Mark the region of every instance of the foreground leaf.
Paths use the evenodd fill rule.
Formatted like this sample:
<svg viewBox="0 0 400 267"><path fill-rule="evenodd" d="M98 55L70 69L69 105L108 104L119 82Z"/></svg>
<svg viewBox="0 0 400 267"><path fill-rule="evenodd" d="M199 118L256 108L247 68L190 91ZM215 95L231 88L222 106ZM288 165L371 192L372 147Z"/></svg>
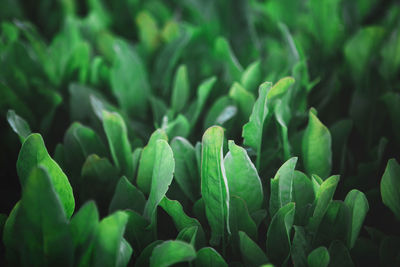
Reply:
<svg viewBox="0 0 400 267"><path fill-rule="evenodd" d="M37 168L40 165L44 166L54 187L54 189L60 199L66 213L67 218L72 216L75 206L75 202L72 189L67 177L57 164L49 155L47 151L43 140L40 134L30 134L23 144L20 151L17 162L17 172L22 186L24 189L28 178L33 169Z"/></svg>
<svg viewBox="0 0 400 267"><path fill-rule="evenodd" d="M150 260L150 267L166 267L181 262L191 261L196 257L196 253L192 245L185 242L179 241L178 240L174 241L166 241L156 246L153 250Z"/></svg>
<svg viewBox="0 0 400 267"><path fill-rule="evenodd" d="M250 238L248 236L245 232L240 231L239 233L240 241L240 249L243 261L246 265L247 266L252 266L257 267L263 264L264 264L268 263L268 259L265 254L259 246Z"/></svg>
<svg viewBox="0 0 400 267"><path fill-rule="evenodd" d="M209 247L204 247L197 252L197 256L193 264L197 267L207 266L212 267L228 267L228 265L225 261L223 257L213 248Z"/></svg>
<svg viewBox="0 0 400 267"><path fill-rule="evenodd" d="M223 137L224 133L222 128L218 126L213 126L204 133L202 141L202 155L201 178L201 188L202 198L204 201L207 218L211 228L211 238L210 242L213 246L219 244L221 238L224 238L226 234L230 232L229 227L229 192L228 185L223 164L222 145L223 147Z"/></svg>
<svg viewBox="0 0 400 267"><path fill-rule="evenodd" d="M228 181L230 195L235 195L241 197L245 201L250 212L260 209L264 198L262 185L256 169L254 165L243 148L237 145L231 140L228 142L229 146L229 151L224 160L224 164L226 172L227 181Z"/></svg>
<svg viewBox="0 0 400 267"><path fill-rule="evenodd" d="M173 173L175 169L175 163L172 150L168 144L166 140L158 140L156 144L156 152L155 156L153 173L152 178L150 195L144 209L144 216L147 220L152 221L157 207L165 195L172 181L173 177Z"/></svg>

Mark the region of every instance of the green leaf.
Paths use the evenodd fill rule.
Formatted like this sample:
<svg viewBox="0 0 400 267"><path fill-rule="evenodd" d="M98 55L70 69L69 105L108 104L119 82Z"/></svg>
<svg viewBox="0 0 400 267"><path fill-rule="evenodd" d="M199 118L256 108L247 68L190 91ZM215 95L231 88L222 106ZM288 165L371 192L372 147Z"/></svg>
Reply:
<svg viewBox="0 0 400 267"><path fill-rule="evenodd" d="M316 202L314 211L312 216L309 221L308 227L313 231L317 230L331 202L336 189L337 185L339 181L339 176L335 175L337 176L332 176L324 181L319 188L316 195Z"/></svg>
<svg viewBox="0 0 400 267"><path fill-rule="evenodd" d="M353 188L347 195L345 199L345 205L349 208L351 215L351 225L347 241L347 245L350 249L353 248L360 232L362 226L367 213L369 209L368 201L365 195L361 192Z"/></svg>
<svg viewBox="0 0 400 267"><path fill-rule="evenodd" d="M177 201L175 200L171 200L166 197L164 197L160 203L159 205L163 208L166 213L171 217L178 231L180 231L184 229L185 228L193 226L197 226L201 227L200 223L197 220L186 215L181 204Z"/></svg>
<svg viewBox="0 0 400 267"><path fill-rule="evenodd" d="M193 128L197 122L205 104L212 89L217 80L217 78L216 77L212 77L205 80L199 85L197 89L196 100L190 107L186 116L191 124L191 128L193 129Z"/></svg>
<svg viewBox="0 0 400 267"><path fill-rule="evenodd" d="M43 140L40 134L31 134L26 139L21 148L17 162L17 172L23 189L25 187L28 178L33 169L41 165L45 167L56 192L64 208L67 218L72 216L75 206L75 202L71 185L70 185L67 177L54 160L49 156Z"/></svg>
<svg viewBox="0 0 400 267"><path fill-rule="evenodd" d="M125 212L128 216L128 221L126 227L125 233L124 237L128 240L127 241L132 245L136 258L142 250L149 244L156 239L156 234L153 228L148 229L149 223L145 218L136 212L131 210L125 210ZM150 257L150 255L147 256Z"/></svg>
<svg viewBox="0 0 400 267"><path fill-rule="evenodd" d="M240 248L243 261L246 265L247 266L252 266L257 267L263 264L268 263L268 259L265 254L259 246L250 238L248 236L245 232L241 231L239 232L240 242Z"/></svg>
<svg viewBox="0 0 400 267"><path fill-rule="evenodd" d="M233 241L234 246L239 244L239 230L244 232L253 239L256 240L257 238L257 227L255 223L249 214L245 201L239 197L232 194L230 198L229 209L229 225L232 237L231 236L232 243Z"/></svg>
<svg viewBox="0 0 400 267"><path fill-rule="evenodd" d="M254 92L256 91L258 86L261 82L261 74L262 76L261 69L261 65L259 60L257 60L249 65L243 72L241 78L240 82L246 90L251 91L249 92Z"/></svg>
<svg viewBox="0 0 400 267"><path fill-rule="evenodd" d="M194 262L194 266L199 267L207 266L210 267L228 267L228 265L225 261L223 257L213 248L211 247L204 247L197 252L197 256Z"/></svg>
<svg viewBox="0 0 400 267"><path fill-rule="evenodd" d="M370 26L368 27L363 27L346 42L344 49L344 54L346 60L350 66L354 76L357 81L361 80L366 71L370 68L369 66L371 61L374 57L374 53L378 50L380 45L383 40L385 33L385 29L381 27L375 26Z"/></svg>
<svg viewBox="0 0 400 267"><path fill-rule="evenodd" d="M135 267L139 267L150 266L150 259L153 249L157 246L163 242L160 240L156 240L150 244L144 249L140 255L136 260L135 265Z"/></svg>
<svg viewBox="0 0 400 267"><path fill-rule="evenodd" d="M153 250L150 260L150 267L165 267L170 266L177 263L182 262L192 261L196 256L196 252L193 247L193 246L187 243L181 241L175 240L176 241L169 240L171 241L166 241L156 246Z"/></svg>
<svg viewBox="0 0 400 267"><path fill-rule="evenodd" d="M203 125L204 129L206 129L214 125L218 125L222 126L222 125L226 124L234 118L237 112L237 108L235 105L234 101L229 97L225 95L217 99L213 104L207 113Z"/></svg>
<svg viewBox="0 0 400 267"><path fill-rule="evenodd" d="M269 90L267 94L267 98L271 103L267 104L270 106L273 106L270 104L282 97L294 83L295 82L294 78L290 77L285 77L281 79L276 83L275 83L273 87Z"/></svg>
<svg viewBox="0 0 400 267"><path fill-rule="evenodd" d="M99 225L98 230L95 241L95 245L93 255L93 265L98 266L119 266L118 263L120 255L122 249L127 250L126 246L130 246L123 241L123 236L128 219L128 215L124 212L120 211L117 211L102 220ZM132 251L128 249L129 258Z"/></svg>
<svg viewBox="0 0 400 267"><path fill-rule="evenodd" d="M187 227L182 229L178 234L178 235L176 239L190 244L194 247L195 247L196 240L198 228L198 226L190 226L192 227Z"/></svg>
<svg viewBox="0 0 400 267"><path fill-rule="evenodd" d="M224 162L230 195L235 195L240 197L245 201L250 212L260 209L264 200L262 184L254 165L243 148L235 144L231 139L228 143L229 147L229 151L225 157Z"/></svg>
<svg viewBox="0 0 400 267"><path fill-rule="evenodd" d="M326 247L319 247L315 249L308 255L307 262L308 260L308 266L313 267L327 267L329 263L330 259L329 253Z"/></svg>
<svg viewBox="0 0 400 267"><path fill-rule="evenodd" d="M307 256L308 254L311 249L311 241L308 237L304 227L294 225L293 227L295 231L295 233L293 239L291 250L291 256L294 267L307 266Z"/></svg>
<svg viewBox="0 0 400 267"><path fill-rule="evenodd" d="M7 120L14 132L17 133L20 138L21 142L23 143L28 136L29 136L31 132L30 128L28 124L23 118L16 114L14 110L8 110L7 115Z"/></svg>
<svg viewBox="0 0 400 267"><path fill-rule="evenodd" d="M395 129L400 129L400 120L398 120L398 115L396 115L400 113L400 93L388 92L382 96L382 100L384 101L386 108L389 114L390 119L392 124L392 128L398 143L400 143L400 131L399 131Z"/></svg>
<svg viewBox="0 0 400 267"><path fill-rule="evenodd" d="M274 110L274 114L277 121L280 127L281 136L283 147L283 156L284 160L288 160L291 156L291 147L289 142L288 131L288 127L291 117L291 113L290 115L291 110L287 104L280 100L279 99L276 103Z"/></svg>
<svg viewBox="0 0 400 267"><path fill-rule="evenodd" d="M295 222L296 225L306 225L310 216L312 213L312 206L314 202L315 198L315 194L313 188L312 182L304 173L297 171L294 172L293 182L292 199L296 203Z"/></svg>
<svg viewBox="0 0 400 267"><path fill-rule="evenodd" d="M274 179L271 182L271 194L269 206L270 208L270 213L272 217L280 208L293 201L293 182L295 175L295 168L297 161L297 157L293 157L284 163L279 169L275 175Z"/></svg>
<svg viewBox="0 0 400 267"><path fill-rule="evenodd" d="M74 260L76 265L82 266L85 262L89 265L91 254L93 250L93 241L96 234L99 223L99 216L98 211L96 205L93 201L91 201L84 204L76 214L72 217L70 222L71 236L73 240L75 249L75 255Z"/></svg>
<svg viewBox="0 0 400 267"><path fill-rule="evenodd" d="M157 129L151 136L147 145L143 149L140 160L139 165L137 179L137 185L142 192L149 195L152 182L152 178L155 160L156 150L156 144L158 140L169 140L166 134L163 130Z"/></svg>
<svg viewBox="0 0 400 267"><path fill-rule="evenodd" d="M145 197L141 191L137 189L134 185L130 183L126 177L122 177L119 181L115 190L115 192L110 204L109 213L111 213L115 211L120 210L130 209L142 215L146 201Z"/></svg>
<svg viewBox="0 0 400 267"><path fill-rule="evenodd" d="M260 163L262 138L264 122L268 114L267 97L268 91L272 88L272 83L266 82L261 84L259 88L259 95L253 107L253 109L248 122L243 127L242 137L244 138L244 144L254 149L257 154L257 159L256 166L258 170L260 167Z"/></svg>
<svg viewBox="0 0 400 267"><path fill-rule="evenodd" d="M201 191L205 206L206 215L211 228L211 238L210 242L213 246L219 244L221 238L225 239L226 233L230 233L229 226L229 193L228 184L223 164L223 153L222 149L224 136L224 130L218 126L213 126L204 133L202 140L202 154L201 177Z"/></svg>
<svg viewBox="0 0 400 267"><path fill-rule="evenodd" d="M279 209L272 219L268 229L267 236L267 242L266 248L268 257L272 262L278 264L282 264L288 257L290 252L291 246L290 237L290 233L293 224L295 211L295 203L289 203Z"/></svg>
<svg viewBox="0 0 400 267"><path fill-rule="evenodd" d="M19 254L22 266L33 265L31 266L59 265L68 266L72 265L73 255L73 245L71 237L69 233L68 220L62 204L54 189L53 183L50 178L50 174L42 164L37 167L33 167L29 175L23 188L22 197L15 219L14 226L15 231L13 237L18 240Z"/></svg>
<svg viewBox="0 0 400 267"><path fill-rule="evenodd" d="M153 52L159 45L160 42L159 37L160 31L157 25L157 21L156 20L152 15L151 13L145 10L140 12L137 14L135 21L139 31L139 37L141 42L149 52Z"/></svg>
<svg viewBox="0 0 400 267"><path fill-rule="evenodd" d="M306 170L309 175L316 174L324 179L330 174L332 165L331 137L330 133L327 127L323 125L314 113L310 109L309 116L309 120L308 125L304 133L302 141L302 156L304 164Z"/></svg>
<svg viewBox="0 0 400 267"><path fill-rule="evenodd" d="M169 138L173 138L177 136L186 137L189 135L190 131L190 124L186 117L182 114L178 114L178 115L173 121L163 120L163 124L162 127L166 132ZM164 121L166 125L164 127ZM168 117L165 116L163 119Z"/></svg>
<svg viewBox="0 0 400 267"><path fill-rule="evenodd" d="M250 116L252 112L252 108L255 102L255 99L252 93L249 92L239 84L240 83L235 82L230 89L229 94L230 97L235 100L236 103L240 110L242 118L246 119Z"/></svg>
<svg viewBox="0 0 400 267"><path fill-rule="evenodd" d="M225 66L229 81L240 81L243 72L243 68L238 61L231 48L229 44L228 40L223 37L218 37L215 42L215 48L216 54L219 59L224 65Z"/></svg>
<svg viewBox="0 0 400 267"><path fill-rule="evenodd" d="M389 207L399 221L400 219L400 166L398 162L394 159L390 159L388 162L380 184L380 189L383 203L388 207Z"/></svg>
<svg viewBox="0 0 400 267"><path fill-rule="evenodd" d="M130 47L127 43L121 40L119 40L114 43L115 57L110 73L110 79L112 91L114 95L117 99L120 106L126 113L135 117L143 118L147 116L148 96L150 92L150 86L148 80L146 68L141 59L137 54L134 49Z"/></svg>
<svg viewBox="0 0 400 267"><path fill-rule="evenodd" d="M178 68L175 75L172 93L171 98L171 107L174 112L177 113L181 112L186 105L187 105L187 101L190 94L190 87L186 64L178 67Z"/></svg>
<svg viewBox="0 0 400 267"><path fill-rule="evenodd" d="M197 166L195 148L185 139L181 137L175 137L171 142L171 147L173 151L176 164L175 173L175 179L179 186L188 198L194 202L200 197L200 182L199 171Z"/></svg>
<svg viewBox="0 0 400 267"><path fill-rule="evenodd" d="M115 189L119 177L118 172L113 165L109 162L107 158L101 158L94 154L89 156L85 162L82 167L80 187L80 196L83 201L91 199L95 199L100 211L107 210Z"/></svg>
<svg viewBox="0 0 400 267"><path fill-rule="evenodd" d="M353 267L355 263L353 263L349 252L345 245L341 242L337 240L333 241L329 247L330 262L328 266L331 267L339 266L348 267Z"/></svg>
<svg viewBox="0 0 400 267"><path fill-rule="evenodd" d="M120 170L122 174L127 176L128 178L132 179L133 175L133 161L131 148L130 143L128 138L127 129L125 123L123 119L118 113L112 112L103 111L103 127L106 134L110 149L114 164L115 164L119 171Z"/></svg>
<svg viewBox="0 0 400 267"><path fill-rule="evenodd" d="M144 209L144 217L153 223L153 217L159 204L164 197L172 181L175 168L175 163L172 150L168 144L166 140L158 140L156 144L155 151L154 169L153 170L151 186L149 197Z"/></svg>

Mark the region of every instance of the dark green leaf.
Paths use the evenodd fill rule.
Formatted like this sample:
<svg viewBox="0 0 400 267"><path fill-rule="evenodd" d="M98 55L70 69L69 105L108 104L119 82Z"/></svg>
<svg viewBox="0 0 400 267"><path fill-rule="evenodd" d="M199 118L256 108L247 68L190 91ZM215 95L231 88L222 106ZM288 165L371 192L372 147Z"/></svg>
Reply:
<svg viewBox="0 0 400 267"><path fill-rule="evenodd" d="M121 210L130 209L137 212L137 213L142 214L145 206L146 200L142 192L135 187L135 186L130 183L126 177L122 177L119 181L116 188L115 192L110 204L109 211L111 213L117 210Z"/></svg>
<svg viewBox="0 0 400 267"><path fill-rule="evenodd" d="M186 106L188 98L190 94L190 87L186 64L179 66L176 72L173 87L171 99L171 107L174 112L177 113L181 112L184 107Z"/></svg>
<svg viewBox="0 0 400 267"><path fill-rule="evenodd" d="M390 208L395 215L398 220L400 220L400 166L395 159L390 159L388 162L380 184L380 189L383 203Z"/></svg>
<svg viewBox="0 0 400 267"><path fill-rule="evenodd" d="M313 267L327 267L329 263L330 259L329 253L326 247L319 247L315 249L308 255L307 262L308 260L308 266Z"/></svg>
<svg viewBox="0 0 400 267"><path fill-rule="evenodd" d="M248 236L245 232L240 231L239 233L240 241L240 247L242 258L246 266L252 266L257 267L263 264L268 263L268 260L265 254L259 246L250 238Z"/></svg>
<svg viewBox="0 0 400 267"><path fill-rule="evenodd" d="M104 130L106 134L110 149L114 164L115 164L119 171L120 170L122 174L127 176L128 178L132 179L133 175L133 161L131 148L129 140L125 123L122 117L117 113L111 113L103 110L103 124Z"/></svg>
<svg viewBox="0 0 400 267"><path fill-rule="evenodd" d="M175 137L171 142L171 147L173 151L176 164L175 173L175 179L178 184L187 197L194 202L199 198L200 194L200 182L199 171L197 167L196 156L194 147L185 139L181 137Z"/></svg>
<svg viewBox="0 0 400 267"><path fill-rule="evenodd" d="M350 267L354 266L354 265L349 252L345 245L342 242L338 241L333 241L329 247L329 249L330 261L328 266L331 267L341 266L346 267Z"/></svg>
<svg viewBox="0 0 400 267"><path fill-rule="evenodd" d="M290 249L291 251L290 233L293 224L295 211L295 203L289 203L279 209L272 219L268 229L267 236L267 244L266 248L268 257L274 263L281 264L289 257Z"/></svg>
<svg viewBox="0 0 400 267"><path fill-rule="evenodd" d="M362 226L367 213L369 209L368 201L365 195L361 192L353 188L347 195L345 199L345 203L349 210L351 214L351 225L347 241L347 245L349 248L353 248L360 232Z"/></svg>

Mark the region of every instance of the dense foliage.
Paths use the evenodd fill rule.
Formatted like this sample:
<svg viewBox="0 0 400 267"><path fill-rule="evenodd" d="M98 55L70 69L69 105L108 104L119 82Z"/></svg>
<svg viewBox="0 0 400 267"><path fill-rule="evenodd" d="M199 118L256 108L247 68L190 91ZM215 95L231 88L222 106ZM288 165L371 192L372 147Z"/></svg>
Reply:
<svg viewBox="0 0 400 267"><path fill-rule="evenodd" d="M1 264L22 266L236 266L400 266L400 4L396 1L352 0L220 0L145 0L114 1L110 0L64 1L2 0L0 4L0 116Z"/></svg>

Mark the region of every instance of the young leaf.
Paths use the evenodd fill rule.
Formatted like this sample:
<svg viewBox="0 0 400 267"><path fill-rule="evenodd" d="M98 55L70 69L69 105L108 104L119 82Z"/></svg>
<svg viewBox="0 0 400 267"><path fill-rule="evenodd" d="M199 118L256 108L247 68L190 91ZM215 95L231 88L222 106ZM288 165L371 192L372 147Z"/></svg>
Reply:
<svg viewBox="0 0 400 267"><path fill-rule="evenodd" d="M72 216L75 206L75 202L71 185L69 183L68 179L64 173L54 160L49 156L43 140L40 134L31 134L26 139L21 148L17 162L17 172L23 189L25 187L27 180L32 170L41 165L45 167L56 192L64 208L67 218Z"/></svg>
<svg viewBox="0 0 400 267"><path fill-rule="evenodd" d="M200 223L197 220L186 215L181 204L177 201L175 200L171 200L166 197L164 197L160 203L161 204L159 204L172 219L178 231L180 231L187 227L196 226L201 227Z"/></svg>
<svg viewBox="0 0 400 267"><path fill-rule="evenodd" d="M214 248L210 247L204 247L197 252L197 256L194 262L194 266L199 267L207 266L212 267L228 267L228 265L225 261L224 259Z"/></svg>
<svg viewBox="0 0 400 267"><path fill-rule="evenodd" d="M390 208L398 220L400 220L400 166L395 159L390 159L388 162L380 184L380 188L381 192L382 200L385 205Z"/></svg>
<svg viewBox="0 0 400 267"><path fill-rule="evenodd" d="M221 238L225 238L226 234L230 232L229 227L229 191L223 163L223 152L222 150L224 134L224 130L218 126L213 126L204 133L202 140L202 155L201 178L201 192L205 205L206 215L211 228L211 238L210 243L213 245L218 245Z"/></svg>
<svg viewBox="0 0 400 267"><path fill-rule="evenodd" d="M196 257L196 253L192 245L178 240L174 241L170 240L171 241L166 241L156 246L153 250L150 260L150 267L166 267L181 262L191 261Z"/></svg>
<svg viewBox="0 0 400 267"><path fill-rule="evenodd" d="M130 183L126 177L122 177L119 181L116 188L114 195L111 201L109 209L109 214L117 210L121 210L130 209L139 213L142 214L146 201L145 197L142 192L135 187L135 186Z"/></svg>
<svg viewBox="0 0 400 267"><path fill-rule="evenodd" d="M272 88L272 83L268 82L264 82L266 83L261 84L259 88L259 95L253 107L253 109L249 119L249 122L244 125L242 135L244 139L244 144L254 149L257 154L256 166L258 170L260 167L261 145L264 122L268 114L267 97L268 91Z"/></svg>
<svg viewBox="0 0 400 267"><path fill-rule="evenodd" d="M252 266L257 267L263 264L268 263L268 259L265 254L259 246L250 238L248 236L245 232L239 231L240 243L240 248L243 261L246 265L247 266Z"/></svg>
<svg viewBox="0 0 400 267"><path fill-rule="evenodd" d="M216 76L210 78L205 80L199 85L197 89L196 102L193 103L190 107L186 116L191 124L191 128L193 129L201 113L209 95L213 87L217 80Z"/></svg>
<svg viewBox="0 0 400 267"><path fill-rule="evenodd" d="M30 128L28 124L23 118L16 114L14 110L8 110L7 115L7 120L14 132L18 134L20 138L22 143L24 142L31 132Z"/></svg>
<svg viewBox="0 0 400 267"><path fill-rule="evenodd" d="M365 195L361 192L353 188L347 195L344 202L350 211L351 215L351 224L349 234L347 241L347 245L350 249L353 248L360 232L362 226L367 213L369 209L368 201Z"/></svg>
<svg viewBox="0 0 400 267"><path fill-rule="evenodd" d="M134 49L125 42L121 40L114 43L114 48L116 55L113 65L110 71L110 79L112 91L122 109L129 114L141 118L146 117L148 102L148 97L150 90L146 69L141 59Z"/></svg>
<svg viewBox="0 0 400 267"><path fill-rule="evenodd" d="M236 103L240 110L242 118L247 119L251 115L253 104L254 106L255 100L254 96L239 84L240 83L234 82L229 92L229 96L233 99L234 99Z"/></svg>
<svg viewBox="0 0 400 267"><path fill-rule="evenodd" d="M177 113L181 112L184 107L186 106L188 98L190 94L190 87L186 64L179 66L177 72L176 72L174 81L172 94L171 99L171 107L174 112Z"/></svg>
<svg viewBox="0 0 400 267"><path fill-rule="evenodd" d="M129 245L123 242L123 233L124 235L126 225L128 221L128 215L124 212L118 211L105 218L101 221L98 228L98 232L96 236L94 249L93 256L93 264L96 266L117 266L118 260L122 249ZM132 251L128 249L128 254L129 258Z"/></svg>
<svg viewBox="0 0 400 267"><path fill-rule="evenodd" d="M230 197L229 210L229 223L230 229L232 236L232 241L234 245L239 244L239 231L243 231L249 236L255 240L257 237L257 228L255 223L250 216L245 203L244 200L237 196L233 195Z"/></svg>
<svg viewBox="0 0 400 267"><path fill-rule="evenodd" d="M235 195L240 197L245 201L250 212L260 209L264 198L262 185L256 169L254 165L243 148L235 144L231 139L228 143L229 147L229 151L225 157L224 162L230 195Z"/></svg>
<svg viewBox="0 0 400 267"><path fill-rule="evenodd" d="M155 212L158 205L164 197L172 181L175 168L175 163L172 150L168 144L166 140L158 140L156 144L155 150L155 154L154 167L152 177L151 188L149 197L144 209L144 216L147 220L152 221Z"/></svg>
<svg viewBox="0 0 400 267"><path fill-rule="evenodd" d="M296 170L294 173L292 197L294 203L296 203L295 222L296 225L306 225L308 219L312 212L312 206L314 202L315 198L315 194L313 188L311 180L303 173Z"/></svg>
<svg viewBox="0 0 400 267"><path fill-rule="evenodd" d="M198 175L199 171L197 167L196 156L194 147L185 139L181 137L175 137L171 142L171 147L173 151L176 164L175 175L175 179L178 184L187 197L194 202L199 198L200 194L200 180Z"/></svg>
<svg viewBox="0 0 400 267"><path fill-rule="evenodd" d="M156 149L156 144L158 140L163 140L167 141L168 139L166 134L163 130L157 129L151 136L147 145L143 149L140 160L139 165L137 179L137 184L140 190L147 195L149 195L152 182L152 178L155 161Z"/></svg>
<svg viewBox="0 0 400 267"><path fill-rule="evenodd" d="M308 255L307 262L308 260L308 266L313 267L327 267L329 263L330 259L329 253L326 247L319 247L315 249Z"/></svg>
<svg viewBox="0 0 400 267"><path fill-rule="evenodd" d="M309 120L308 125L305 132L303 136L302 145L302 156L304 164L306 170L309 175L316 174L324 179L329 175L331 171L332 161L331 140L331 136L329 130L320 121L314 113L310 109L309 116Z"/></svg>
<svg viewBox="0 0 400 267"><path fill-rule="evenodd" d="M107 138L114 163L121 173L127 176L128 178L133 179L133 161L131 148L129 140L125 123L121 116L117 113L111 113L103 110L103 125Z"/></svg>
<svg viewBox="0 0 400 267"><path fill-rule="evenodd" d="M336 189L337 185L339 181L339 176L332 176L325 180L321 185L316 195L316 203L314 211L312 216L309 221L308 227L313 231L316 231L326 212L331 202Z"/></svg>
<svg viewBox="0 0 400 267"><path fill-rule="evenodd" d="M192 227L187 227L182 229L178 234L177 238L176 239L190 244L194 247L195 247L196 239L197 238L198 226L190 226Z"/></svg>
<svg viewBox="0 0 400 267"><path fill-rule="evenodd" d="M288 257L291 249L290 234L292 227L294 219L295 207L295 203L289 203L279 209L272 219L268 229L267 236L267 243L266 247L268 258L274 263L278 264L282 264Z"/></svg>
<svg viewBox="0 0 400 267"><path fill-rule="evenodd" d="M293 181L295 174L295 168L297 161L297 157L293 157L287 161L280 167L271 183L270 211L272 217L280 208L293 201Z"/></svg>
<svg viewBox="0 0 400 267"><path fill-rule="evenodd" d="M136 257L140 251L141 251L156 238L156 234L153 228L148 229L149 223L145 218L136 212L131 210L126 210L124 211L128 216L128 221L126 225L126 228L124 236L127 240L132 246ZM150 257L150 255L147 256Z"/></svg>
<svg viewBox="0 0 400 267"><path fill-rule="evenodd" d="M257 88L261 81L261 65L259 60L252 63L243 71L240 82L242 82L241 83L245 89L251 92L255 92Z"/></svg>

